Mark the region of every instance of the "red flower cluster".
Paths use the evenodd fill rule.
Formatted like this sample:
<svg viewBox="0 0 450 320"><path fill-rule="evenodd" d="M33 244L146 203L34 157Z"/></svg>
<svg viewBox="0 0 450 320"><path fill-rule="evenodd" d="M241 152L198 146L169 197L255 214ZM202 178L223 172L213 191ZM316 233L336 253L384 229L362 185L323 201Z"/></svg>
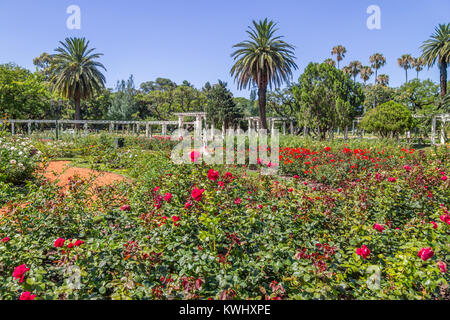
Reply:
<svg viewBox="0 0 450 320"><path fill-rule="evenodd" d="M196 201L201 201L202 199L203 194L205 191L205 189L198 189L196 186L191 193L192 198Z"/></svg>
<svg viewBox="0 0 450 320"><path fill-rule="evenodd" d="M356 250L356 254L361 256L365 259L369 256L371 252L367 246L363 244L361 248L357 248Z"/></svg>
<svg viewBox="0 0 450 320"><path fill-rule="evenodd" d="M425 261L431 258L434 254L431 247L429 248L423 248L418 252L417 256L423 260L424 261Z"/></svg>
<svg viewBox="0 0 450 320"><path fill-rule="evenodd" d="M214 169L210 169L208 172L208 179L215 182L216 181L220 178L219 172L217 171L212 170Z"/></svg>
<svg viewBox="0 0 450 320"><path fill-rule="evenodd" d="M385 228L379 224L377 224L375 223L373 227L373 229L374 229L380 232L383 232Z"/></svg>
<svg viewBox="0 0 450 320"><path fill-rule="evenodd" d="M11 239L9 237L5 237L0 241L4 243L5 243L10 241Z"/></svg>
<svg viewBox="0 0 450 320"><path fill-rule="evenodd" d="M28 269L24 263L23 265L17 266L14 271L12 276L16 279L19 279L19 283L22 283L24 280L25 273L29 271L30 269L29 267Z"/></svg>
<svg viewBox="0 0 450 320"><path fill-rule="evenodd" d="M19 299L20 300L34 300L36 296L31 294L30 292L26 291L22 293Z"/></svg>

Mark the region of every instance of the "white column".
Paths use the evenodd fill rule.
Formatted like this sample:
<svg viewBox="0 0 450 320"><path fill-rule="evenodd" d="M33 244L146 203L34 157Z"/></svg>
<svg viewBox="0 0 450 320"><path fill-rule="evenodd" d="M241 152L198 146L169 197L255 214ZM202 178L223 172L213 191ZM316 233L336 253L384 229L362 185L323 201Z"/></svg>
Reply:
<svg viewBox="0 0 450 320"><path fill-rule="evenodd" d="M441 121L440 139L440 144L445 144L445 121L443 118Z"/></svg>
<svg viewBox="0 0 450 320"><path fill-rule="evenodd" d="M162 135L165 136L166 136L167 132L167 124L164 123L162 126Z"/></svg>
<svg viewBox="0 0 450 320"><path fill-rule="evenodd" d="M432 123L431 140L431 145L435 145L435 139L436 123L436 117L433 117L432 119Z"/></svg>

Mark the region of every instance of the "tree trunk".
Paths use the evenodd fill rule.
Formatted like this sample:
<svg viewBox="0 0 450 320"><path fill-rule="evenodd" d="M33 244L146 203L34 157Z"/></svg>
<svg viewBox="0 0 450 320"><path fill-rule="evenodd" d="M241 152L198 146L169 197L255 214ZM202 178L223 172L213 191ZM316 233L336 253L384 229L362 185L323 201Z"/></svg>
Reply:
<svg viewBox="0 0 450 320"><path fill-rule="evenodd" d="M440 65L440 88L441 96L443 97L446 95L447 91L447 64L446 62L442 62Z"/></svg>
<svg viewBox="0 0 450 320"><path fill-rule="evenodd" d="M75 97L75 120L81 120L81 101L80 97Z"/></svg>
<svg viewBox="0 0 450 320"><path fill-rule="evenodd" d="M258 91L259 102L259 106L261 125L262 129L267 129L266 110L266 99L267 85L261 84Z"/></svg>
<svg viewBox="0 0 450 320"><path fill-rule="evenodd" d="M405 83L409 82L408 81L407 69L405 69L406 81Z"/></svg>

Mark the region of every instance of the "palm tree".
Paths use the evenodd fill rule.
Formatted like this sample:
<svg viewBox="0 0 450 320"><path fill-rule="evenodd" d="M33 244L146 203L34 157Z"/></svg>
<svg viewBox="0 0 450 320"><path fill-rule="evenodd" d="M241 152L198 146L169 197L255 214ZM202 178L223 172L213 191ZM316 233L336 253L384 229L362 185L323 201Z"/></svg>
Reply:
<svg viewBox="0 0 450 320"><path fill-rule="evenodd" d="M371 67L367 66L362 66L360 70L360 75L361 79L365 82L363 83L366 84L366 82L370 77L373 73L373 71Z"/></svg>
<svg viewBox="0 0 450 320"><path fill-rule="evenodd" d="M376 79L376 83L381 85L383 86L387 86L389 83L389 76L385 74L380 74Z"/></svg>
<svg viewBox="0 0 450 320"><path fill-rule="evenodd" d="M354 79L354 83L356 83L356 76L359 74L362 67L362 63L360 61L354 60L356 61L351 61L348 66L348 67L350 71L351 76L352 75Z"/></svg>
<svg viewBox="0 0 450 320"><path fill-rule="evenodd" d="M351 68L349 66L345 66L342 68L342 72L347 75L347 74L351 74Z"/></svg>
<svg viewBox="0 0 450 320"><path fill-rule="evenodd" d="M377 70L386 64L386 60L384 56L380 53L375 53L369 57L370 63L371 61L371 66L375 71L375 83L377 78Z"/></svg>
<svg viewBox="0 0 450 320"><path fill-rule="evenodd" d="M412 65L413 58L412 57L410 54L404 54L399 58L397 59L398 65L405 70L406 80L406 84L408 81L407 69L411 69Z"/></svg>
<svg viewBox="0 0 450 320"><path fill-rule="evenodd" d="M338 63L338 68L339 70L339 66L341 59L342 61L345 56L346 51L347 52L345 47L341 45L336 45L338 46L333 47L331 53L332 55L336 55L337 65Z"/></svg>
<svg viewBox="0 0 450 320"><path fill-rule="evenodd" d="M53 86L53 90L65 98L72 100L75 105L75 120L81 120L80 108L81 100L91 97L97 92L104 88L105 78L98 68L107 69L99 62L95 60L99 58L104 54L98 53L93 53L95 48L88 49L89 43L85 38L66 38L64 42L60 42L61 46L54 50L58 53L52 55L52 73L50 81Z"/></svg>
<svg viewBox="0 0 450 320"><path fill-rule="evenodd" d="M439 26L435 28L435 31L428 40L424 41L421 47L422 51L422 55L428 68L432 67L437 60L440 71L440 88L441 96L445 96L447 92L447 67L450 62L450 23L446 24L439 24Z"/></svg>
<svg viewBox="0 0 450 320"><path fill-rule="evenodd" d="M334 67L335 67L336 63L333 59L329 58L328 58L324 60L324 63L326 63Z"/></svg>
<svg viewBox="0 0 450 320"><path fill-rule="evenodd" d="M282 36L275 36L275 32L278 31L274 22L267 19L257 22L253 20L253 27L249 27L247 31L250 38L233 46L238 49L230 55L234 58L235 63L231 69L230 73L237 80L239 89L250 87L257 84L258 90L259 106L261 125L263 129L267 129L266 114L266 102L267 86L271 86L279 87L282 82L288 82L292 76L292 70L298 69L294 61L294 47L282 40Z"/></svg>
<svg viewBox="0 0 450 320"><path fill-rule="evenodd" d="M425 60L423 58L419 57L420 58L413 58L411 65L413 69L414 67L417 73L417 80L419 77L419 72L422 71L425 64Z"/></svg>

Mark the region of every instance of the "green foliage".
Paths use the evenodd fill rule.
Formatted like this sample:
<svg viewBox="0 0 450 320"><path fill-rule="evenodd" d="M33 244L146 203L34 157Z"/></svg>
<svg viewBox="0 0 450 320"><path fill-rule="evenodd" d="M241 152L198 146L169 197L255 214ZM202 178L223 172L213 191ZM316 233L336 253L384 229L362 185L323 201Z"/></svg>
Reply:
<svg viewBox="0 0 450 320"><path fill-rule="evenodd" d="M371 110L366 113L361 121L361 127L368 131L378 135L383 138L387 138L391 135L397 137L414 126L414 121L411 112L405 106L393 101L389 101L380 105L376 108Z"/></svg>
<svg viewBox="0 0 450 320"><path fill-rule="evenodd" d="M2 116L6 114L10 119L36 118L39 119L44 118L51 113L49 100L50 101L51 95L41 75L32 73L25 69L12 64L4 64L0 66L0 113Z"/></svg>
<svg viewBox="0 0 450 320"><path fill-rule="evenodd" d="M219 80L218 83L212 86L208 83L205 85L204 92L206 96L206 111L208 114L208 121L209 121L215 124L217 128L221 127L223 122L225 124L225 128L229 128L229 125L235 123L237 119L242 118L242 112L236 104L233 99L233 95L227 88L227 83Z"/></svg>
<svg viewBox="0 0 450 320"><path fill-rule="evenodd" d="M439 96L439 86L430 80L426 80L422 81L417 79L415 79L404 84L399 88L397 89L396 96L394 100L408 107L409 110L414 113L422 109L431 105L435 104Z"/></svg>
<svg viewBox="0 0 450 320"><path fill-rule="evenodd" d="M212 167L202 164L172 165L166 150L143 150L139 147L145 140L128 137L125 147L116 151L125 154L120 162L111 165L126 168L135 181L93 188L91 179L72 178L64 192L55 184L37 180L30 188L26 201L0 183L0 194L9 194L11 203L0 217L0 253L0 299L5 300L18 299L22 292L29 291L39 299L257 299L447 299L449 274L441 268L448 262L449 202L448 160L447 146L436 151L417 151L390 144L352 141L350 145L336 142L330 145L319 142L312 143L293 137L287 137L281 143L292 148L283 152L282 160L289 160L285 166L316 173L292 179L285 176L260 176L243 168ZM84 137L61 148L82 149L94 168L99 164L110 165L111 136ZM28 268L21 283L12 277L15 268L23 264ZM191 194L194 186L205 190L201 200L194 200ZM223 186L207 177L210 169L217 171ZM421 259L418 254L422 248L431 248L433 255ZM356 252L364 245L371 251L365 258ZM60 247L54 243L57 238L65 238ZM292 169L288 174L303 174ZM325 174L326 180L314 179ZM150 143L172 143L158 140ZM307 160L314 163L305 168ZM375 224L383 228L376 231Z"/></svg>
<svg viewBox="0 0 450 320"><path fill-rule="evenodd" d="M354 117L358 112L357 108L361 105L364 96L360 84L356 84L346 75L340 70L326 63L310 63L300 77L298 85L293 86L293 94L298 106L297 114L300 124L319 129L320 138L324 139L328 130L349 125Z"/></svg>
<svg viewBox="0 0 450 320"><path fill-rule="evenodd" d="M101 63L97 61L103 54L92 52L96 49L89 49L89 42L84 38L66 38L64 42L60 42L61 46L56 49L56 54L52 55L50 68L51 72L51 76L50 81L54 90L64 98L74 101L75 107L75 120L81 120L81 111L80 106L81 100L91 98L97 92L102 90L106 81L105 76L101 73L100 69L107 70Z"/></svg>
<svg viewBox="0 0 450 320"><path fill-rule="evenodd" d="M394 99L396 93L396 89L380 84L374 85L368 85L363 87L364 95L364 102L363 106L366 111L374 108L379 105Z"/></svg>
<svg viewBox="0 0 450 320"><path fill-rule="evenodd" d="M136 100L136 93L133 76L131 75L127 81L123 80L117 83L116 88L116 92L112 95L111 104L107 114L107 118L111 120L133 120L137 119L137 111L138 106Z"/></svg>

